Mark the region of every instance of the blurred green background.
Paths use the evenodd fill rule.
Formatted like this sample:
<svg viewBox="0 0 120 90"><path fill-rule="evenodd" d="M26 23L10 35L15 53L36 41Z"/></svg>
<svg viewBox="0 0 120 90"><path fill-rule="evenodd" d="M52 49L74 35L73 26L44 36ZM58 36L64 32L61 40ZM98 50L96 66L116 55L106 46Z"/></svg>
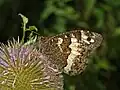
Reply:
<svg viewBox="0 0 120 90"><path fill-rule="evenodd" d="M39 31L38 31L40 35L54 35L67 31L74 29L88 29L102 34L104 39L104 40L101 46L93 56L91 60L91 62L87 69L83 74L73 77L72 77L65 75L65 87L64 85L65 90L120 90L120 37L120 0L0 0L0 42L5 42L13 37L17 38L18 36L22 37L22 33L21 24L22 20L18 14L21 13L26 16L29 20L28 26L33 25L37 27Z"/></svg>

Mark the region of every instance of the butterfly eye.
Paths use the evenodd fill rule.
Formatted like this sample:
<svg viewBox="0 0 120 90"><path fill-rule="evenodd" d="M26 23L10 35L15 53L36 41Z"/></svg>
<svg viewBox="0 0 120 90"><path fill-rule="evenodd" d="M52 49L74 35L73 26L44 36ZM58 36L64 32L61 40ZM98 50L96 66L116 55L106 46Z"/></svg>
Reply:
<svg viewBox="0 0 120 90"><path fill-rule="evenodd" d="M91 38L89 37L88 36L87 41L91 41Z"/></svg>

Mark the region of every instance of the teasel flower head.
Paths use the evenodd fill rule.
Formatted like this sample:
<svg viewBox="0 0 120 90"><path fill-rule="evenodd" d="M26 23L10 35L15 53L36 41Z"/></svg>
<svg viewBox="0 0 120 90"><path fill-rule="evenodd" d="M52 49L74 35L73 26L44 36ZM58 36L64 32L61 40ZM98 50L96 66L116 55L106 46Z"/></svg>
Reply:
<svg viewBox="0 0 120 90"><path fill-rule="evenodd" d="M15 41L13 38L13 41L8 41L8 44L6 45L1 43L0 50L0 90L63 90L63 81L62 77L61 72L59 72L56 68L56 70L51 67L51 63L39 52L38 51L33 45L25 45L20 43L18 39L18 41Z"/></svg>

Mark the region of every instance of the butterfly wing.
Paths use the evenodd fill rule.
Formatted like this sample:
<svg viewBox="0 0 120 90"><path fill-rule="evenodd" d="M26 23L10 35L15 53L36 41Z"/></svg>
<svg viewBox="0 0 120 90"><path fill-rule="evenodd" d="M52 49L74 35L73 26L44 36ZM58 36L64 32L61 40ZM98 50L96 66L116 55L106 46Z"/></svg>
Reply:
<svg viewBox="0 0 120 90"><path fill-rule="evenodd" d="M46 39L47 38L43 38L40 40L38 41L45 41L40 43L39 44L41 49L40 49L42 54L46 56L51 63L52 61L52 64L57 65L59 69L64 71L66 73L70 75L74 75L79 74L84 71L84 70L87 65L88 61L88 57L91 53L92 52L98 47L99 47L102 41L102 36L100 34L93 32L86 31L80 30L76 30L72 31L60 34Z"/></svg>

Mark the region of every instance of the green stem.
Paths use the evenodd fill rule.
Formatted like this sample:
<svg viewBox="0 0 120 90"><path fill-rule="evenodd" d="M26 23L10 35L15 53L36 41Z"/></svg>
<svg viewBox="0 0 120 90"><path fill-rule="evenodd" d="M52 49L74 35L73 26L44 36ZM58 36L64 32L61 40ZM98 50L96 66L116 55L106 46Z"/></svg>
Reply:
<svg viewBox="0 0 120 90"><path fill-rule="evenodd" d="M23 36L21 42L22 43L24 43L25 35L26 24L23 23Z"/></svg>

